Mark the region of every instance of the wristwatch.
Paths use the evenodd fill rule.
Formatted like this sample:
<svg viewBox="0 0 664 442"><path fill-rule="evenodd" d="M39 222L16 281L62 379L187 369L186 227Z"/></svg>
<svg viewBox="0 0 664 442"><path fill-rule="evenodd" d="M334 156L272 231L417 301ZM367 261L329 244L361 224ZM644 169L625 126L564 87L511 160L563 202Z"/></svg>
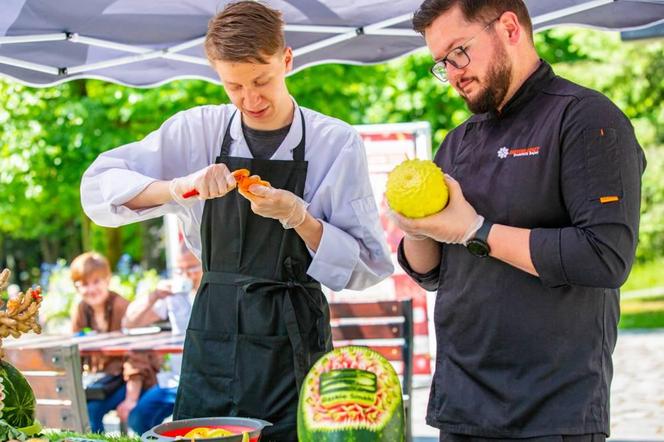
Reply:
<svg viewBox="0 0 664 442"><path fill-rule="evenodd" d="M482 224L475 234L474 237L467 241L466 246L468 251L472 254L479 257L486 257L490 255L491 250L488 244L487 239L493 223L489 221L485 218Z"/></svg>

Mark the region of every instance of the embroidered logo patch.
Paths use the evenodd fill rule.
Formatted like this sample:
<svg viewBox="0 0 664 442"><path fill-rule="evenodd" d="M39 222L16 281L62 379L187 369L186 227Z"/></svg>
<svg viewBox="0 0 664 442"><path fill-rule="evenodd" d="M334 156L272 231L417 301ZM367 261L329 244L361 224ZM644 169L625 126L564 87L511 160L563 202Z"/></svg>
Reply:
<svg viewBox="0 0 664 442"><path fill-rule="evenodd" d="M504 159L510 157L515 157L534 156L539 155L540 146L534 146L522 148L510 148L506 146L498 148L497 155L500 159Z"/></svg>

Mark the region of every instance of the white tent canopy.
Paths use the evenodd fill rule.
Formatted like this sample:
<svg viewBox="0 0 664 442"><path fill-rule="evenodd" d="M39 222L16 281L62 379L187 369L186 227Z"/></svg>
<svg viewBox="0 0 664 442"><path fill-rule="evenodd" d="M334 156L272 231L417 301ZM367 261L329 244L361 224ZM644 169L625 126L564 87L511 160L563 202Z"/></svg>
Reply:
<svg viewBox="0 0 664 442"><path fill-rule="evenodd" d="M78 78L98 78L123 84L145 87L157 85L178 78L200 78L218 82L216 75L208 65L202 46L208 20L228 2L224 0L3 0L0 22L0 75L34 86L47 86ZM411 17L422 0L268 0L267 4L282 11L286 22L286 40L295 52L295 70L326 62L361 64L380 63L423 47L423 39L411 30ZM535 28L539 30L559 25L570 24L615 30L632 30L664 23L664 0L627 1L623 0L526 0Z"/></svg>

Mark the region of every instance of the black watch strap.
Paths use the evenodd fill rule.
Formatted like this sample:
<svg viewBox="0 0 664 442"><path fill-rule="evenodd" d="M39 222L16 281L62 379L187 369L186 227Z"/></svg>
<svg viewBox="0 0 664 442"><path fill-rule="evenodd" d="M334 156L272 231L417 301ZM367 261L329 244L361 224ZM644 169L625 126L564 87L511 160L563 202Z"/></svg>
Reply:
<svg viewBox="0 0 664 442"><path fill-rule="evenodd" d="M484 257L489 256L491 250L489 246L487 241L489 233L493 224L485 218L482 224L475 234L476 235L467 242L466 246L469 252L476 256L480 257Z"/></svg>
<svg viewBox="0 0 664 442"><path fill-rule="evenodd" d="M492 226L494 224L486 219L484 219L483 223L477 231L473 239L478 239L483 241L486 243L488 239L488 236Z"/></svg>

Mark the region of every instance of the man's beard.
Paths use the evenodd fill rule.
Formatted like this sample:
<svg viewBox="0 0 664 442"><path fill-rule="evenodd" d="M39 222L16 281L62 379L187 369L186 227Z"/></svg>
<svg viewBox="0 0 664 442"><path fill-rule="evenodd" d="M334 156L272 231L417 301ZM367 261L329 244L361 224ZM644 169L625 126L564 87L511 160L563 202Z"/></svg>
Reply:
<svg viewBox="0 0 664 442"><path fill-rule="evenodd" d="M492 67L488 71L485 81L486 86L480 91L478 96L472 100L465 96L461 95L470 111L476 114L480 114L492 111L497 111L504 100L511 82L512 66L510 61L504 48L499 43L495 45L495 54L491 63Z"/></svg>

